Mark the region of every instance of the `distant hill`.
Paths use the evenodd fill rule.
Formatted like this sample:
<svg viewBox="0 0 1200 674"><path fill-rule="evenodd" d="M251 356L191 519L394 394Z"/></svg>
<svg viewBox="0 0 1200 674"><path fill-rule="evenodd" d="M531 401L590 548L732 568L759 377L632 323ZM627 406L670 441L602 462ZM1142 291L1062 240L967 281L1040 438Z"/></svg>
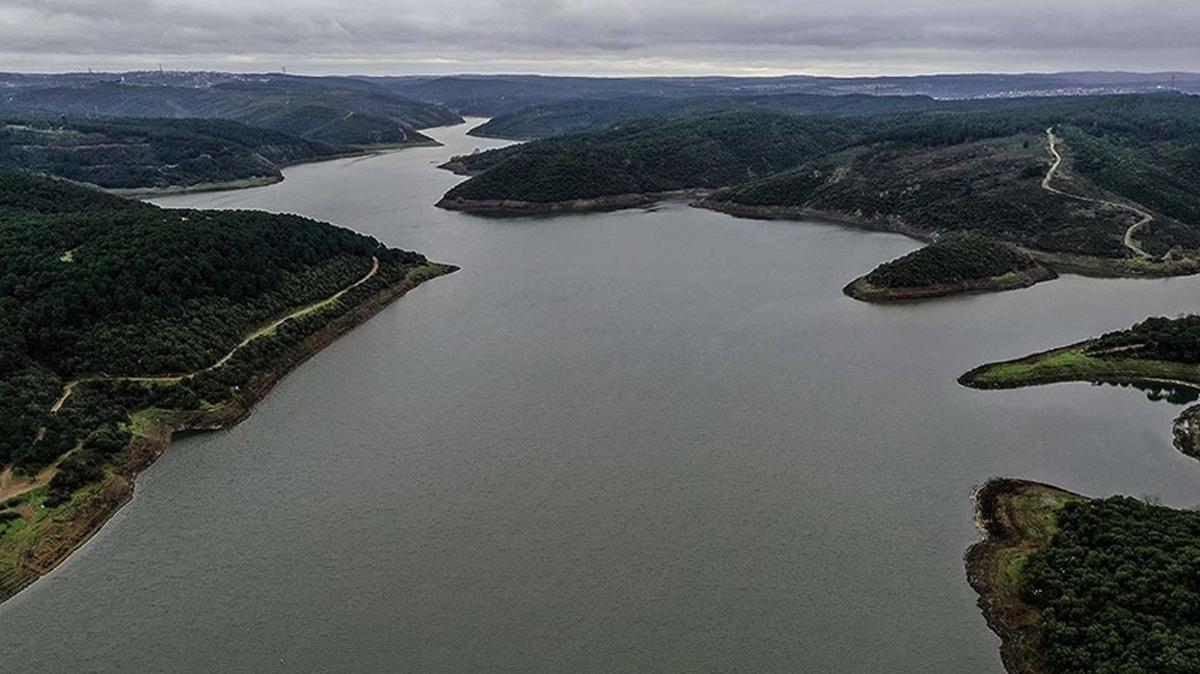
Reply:
<svg viewBox="0 0 1200 674"><path fill-rule="evenodd" d="M665 117L739 109L759 109L839 116L860 116L893 112L936 109L941 103L925 96L894 96L787 94L760 95L725 94L704 96L672 97L626 96L609 99L577 99L538 104L496 117L470 131L475 136L525 140L558 135L632 119Z"/></svg>
<svg viewBox="0 0 1200 674"><path fill-rule="evenodd" d="M80 115L225 118L259 125L316 140L346 144L403 142L405 137L389 127L393 123L415 130L459 121L455 113L492 117L515 112L530 106L563 101L641 97L669 99L714 96L758 96L778 94L905 96L925 96L939 100L1094 95L1175 91L1200 93L1200 73L1081 72L1014 74L952 74L899 77L834 77L799 75L768 77L577 77L516 74L376 77L309 77L280 74L238 74L215 72L144 71L121 73L71 73L47 75L0 73L0 113L27 112ZM102 83L151 88L127 107L113 101L110 92L88 90ZM351 111L364 119L339 123ZM18 93L22 89L50 90L40 94ZM288 115L287 105L307 108ZM259 99L259 106L247 101L247 97ZM15 95L10 107L3 100ZM322 103L311 100L319 92Z"/></svg>
<svg viewBox="0 0 1200 674"><path fill-rule="evenodd" d="M102 119L45 121L13 120L0 123L0 165L58 176L111 189L161 189L276 181L281 179L280 165L335 156L348 149L224 120L172 119Z"/></svg>
<svg viewBox="0 0 1200 674"><path fill-rule="evenodd" d="M808 94L826 95L855 94L898 96L925 96L942 100L959 99L1099 95L1171 91L1200 93L1200 73L1071 72L1042 74L954 74L901 77L832 77L797 75L774 77L695 77L613 78L553 77L530 75L465 75L435 78L367 78L405 96L446 105L469 115L496 116L511 113L525 107L558 101L643 96L666 98L727 95Z"/></svg>
<svg viewBox="0 0 1200 674"><path fill-rule="evenodd" d="M309 78L271 75L251 76L200 74L155 77L146 76L115 76L88 78L81 76L0 76L0 115L31 117L127 117L227 119L311 140L338 145L397 145L432 142L416 129L461 122L461 117L440 105L406 98L368 82L347 78Z"/></svg>
<svg viewBox="0 0 1200 674"><path fill-rule="evenodd" d="M516 111L528 106L547 102L577 99L602 99L627 96L681 97L721 93L719 89L713 88L699 82L650 78L609 78L561 77L530 75L491 75L483 76L463 75L434 78L426 80L406 78L363 78L376 82L401 95L424 101L440 103L464 114L488 117Z"/></svg>

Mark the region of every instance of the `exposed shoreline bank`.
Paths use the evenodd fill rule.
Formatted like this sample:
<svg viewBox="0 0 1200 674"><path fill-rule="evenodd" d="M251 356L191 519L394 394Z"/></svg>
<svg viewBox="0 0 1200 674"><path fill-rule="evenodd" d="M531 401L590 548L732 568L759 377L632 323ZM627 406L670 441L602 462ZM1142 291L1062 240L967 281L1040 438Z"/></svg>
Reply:
<svg viewBox="0 0 1200 674"><path fill-rule="evenodd" d="M977 602L988 626L1001 640L1000 654L1005 668L1011 674L1037 674L1044 671L1036 630L1039 617L1038 610L1021 599L1016 584L1016 573L1031 553L1050 542L1046 522L1068 501L1086 499L1079 495L1047 484L1011 478L995 478L982 485L974 494L976 524L983 535L982 540L969 548L964 559L968 582L978 595Z"/></svg>
<svg viewBox="0 0 1200 674"><path fill-rule="evenodd" d="M135 199L148 199L160 197L221 191L229 191L267 186L285 181L285 176L281 173L273 176L254 176L228 181L156 188L98 188L115 195ZM384 144L376 146L364 146L359 150L309 158L275 165L279 169L351 158L368 157L418 147L441 147L441 143L434 140L395 144Z"/></svg>
<svg viewBox="0 0 1200 674"><path fill-rule="evenodd" d="M279 352L268 367L256 373L227 401L210 409L194 410L155 410L150 423L142 426L131 442L117 457L114 468L99 482L76 494L67 516L56 515L20 553L12 569L0 575L0 602L7 600L58 566L92 537L133 497L136 478L165 451L175 433L199 432L227 428L247 417L255 404L264 398L279 381L301 364L351 330L365 322L396 300L423 283L458 270L454 265L429 263L423 267L411 270L404 277L374 292L294 345Z"/></svg>
<svg viewBox="0 0 1200 674"><path fill-rule="evenodd" d="M695 189L653 193L633 193L550 202L533 202L517 200L481 200L444 197L435 204L439 208L482 215L499 216L545 215L575 213L601 212L648 206L661 201L673 199L701 199L708 191ZM443 165L447 170L456 171L448 165Z"/></svg>

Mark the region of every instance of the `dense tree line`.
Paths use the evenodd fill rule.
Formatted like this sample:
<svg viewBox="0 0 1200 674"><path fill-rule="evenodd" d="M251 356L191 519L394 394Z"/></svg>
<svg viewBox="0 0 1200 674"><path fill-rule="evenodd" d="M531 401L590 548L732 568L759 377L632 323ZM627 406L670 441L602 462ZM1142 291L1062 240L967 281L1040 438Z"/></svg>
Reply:
<svg viewBox="0 0 1200 674"><path fill-rule="evenodd" d="M223 120L179 119L59 120L54 121L12 120L0 126L0 166L44 173L109 188L153 188L223 182L259 177L279 177L279 165L335 155L347 149Z"/></svg>
<svg viewBox="0 0 1200 674"><path fill-rule="evenodd" d="M659 120L641 120L462 158L468 170L485 172L452 189L446 197L466 199L504 199L545 202L631 193L647 193L727 185L774 173L842 146L851 138L853 123L840 119L778 114L756 109Z"/></svg>
<svg viewBox="0 0 1200 674"><path fill-rule="evenodd" d="M1058 516L1058 530L1048 548L1033 554L1022 571L1021 591L1025 599L1041 610L1039 630L1044 652L1051 672L1062 674L1188 674L1200 671L1200 512L1157 507L1123 496L1097 501L1068 503Z"/></svg>
<svg viewBox="0 0 1200 674"><path fill-rule="evenodd" d="M1177 318L1151 317L1129 329L1106 334L1095 340L1088 349L1095 354L1113 357L1146 359L1195 364L1200 362L1200 315L1191 315Z"/></svg>
<svg viewBox="0 0 1200 674"><path fill-rule="evenodd" d="M945 236L925 247L892 261L884 263L867 275L866 280L878 288L902 288L957 283L973 280L980 280L1029 269L1037 264L1030 256L1006 244L976 234L963 232Z"/></svg>
<svg viewBox="0 0 1200 674"><path fill-rule="evenodd" d="M210 366L255 328L292 309L331 295L368 273L374 255L391 277L425 260L419 254L385 248L375 239L301 217L257 212L168 210L119 198L59 180L0 170L0 465L16 462L22 470L36 470L69 450L92 430L124 422L129 411L105 397L74 396L59 415L48 413L64 382L83 375L140 375L186 373ZM195 403L202 398L165 386L171 406Z"/></svg>
<svg viewBox="0 0 1200 674"><path fill-rule="evenodd" d="M1177 246L1190 249L1200 248L1200 192L1195 188L1200 182L1200 131L1192 130L1180 136L1157 141L1121 134L1094 135L1073 127L1066 127L1060 133L1074 157L1074 168L1097 185L1128 200L1151 209L1157 216L1142 239L1155 254L1163 254Z"/></svg>

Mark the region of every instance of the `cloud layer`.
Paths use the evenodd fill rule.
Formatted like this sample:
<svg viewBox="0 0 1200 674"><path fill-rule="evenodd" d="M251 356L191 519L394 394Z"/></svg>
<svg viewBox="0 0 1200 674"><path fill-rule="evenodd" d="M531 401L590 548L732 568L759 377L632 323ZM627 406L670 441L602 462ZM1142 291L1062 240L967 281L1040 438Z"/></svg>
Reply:
<svg viewBox="0 0 1200 674"><path fill-rule="evenodd" d="M840 74L1091 69L1200 70L1195 30L1200 24L1200 4L1190 0L1016 0L1004 2L969 0L848 0L809 2L790 0L422 0L6 0L0 6L0 70L112 69L157 66L265 71L283 66L297 72L405 73L516 71L616 74L774 73L797 72Z"/></svg>

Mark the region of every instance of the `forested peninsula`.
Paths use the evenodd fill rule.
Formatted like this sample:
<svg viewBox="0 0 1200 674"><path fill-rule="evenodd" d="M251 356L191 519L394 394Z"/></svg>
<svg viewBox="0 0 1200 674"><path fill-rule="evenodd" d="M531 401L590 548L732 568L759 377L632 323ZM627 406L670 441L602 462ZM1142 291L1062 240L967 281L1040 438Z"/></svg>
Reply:
<svg viewBox="0 0 1200 674"><path fill-rule="evenodd" d="M218 428L237 421L290 369L419 283L454 270L416 253L389 248L366 235L296 216L244 211L167 210L59 180L0 169L0 599L7 598L55 566L102 525L131 496L134 477L162 452L174 431Z"/></svg>
<svg viewBox="0 0 1200 674"><path fill-rule="evenodd" d="M1090 499L1051 486L1019 480L999 479L988 482L976 494L977 519L986 537L967 552L967 574L989 626L1002 638L1001 655L1006 668L1012 674L1094 674L1100 672L1144 672L1183 674L1200 670L1200 604L1196 600L1200 587L1195 576L1195 559L1200 553L1200 512L1163 507L1128 497Z"/></svg>

